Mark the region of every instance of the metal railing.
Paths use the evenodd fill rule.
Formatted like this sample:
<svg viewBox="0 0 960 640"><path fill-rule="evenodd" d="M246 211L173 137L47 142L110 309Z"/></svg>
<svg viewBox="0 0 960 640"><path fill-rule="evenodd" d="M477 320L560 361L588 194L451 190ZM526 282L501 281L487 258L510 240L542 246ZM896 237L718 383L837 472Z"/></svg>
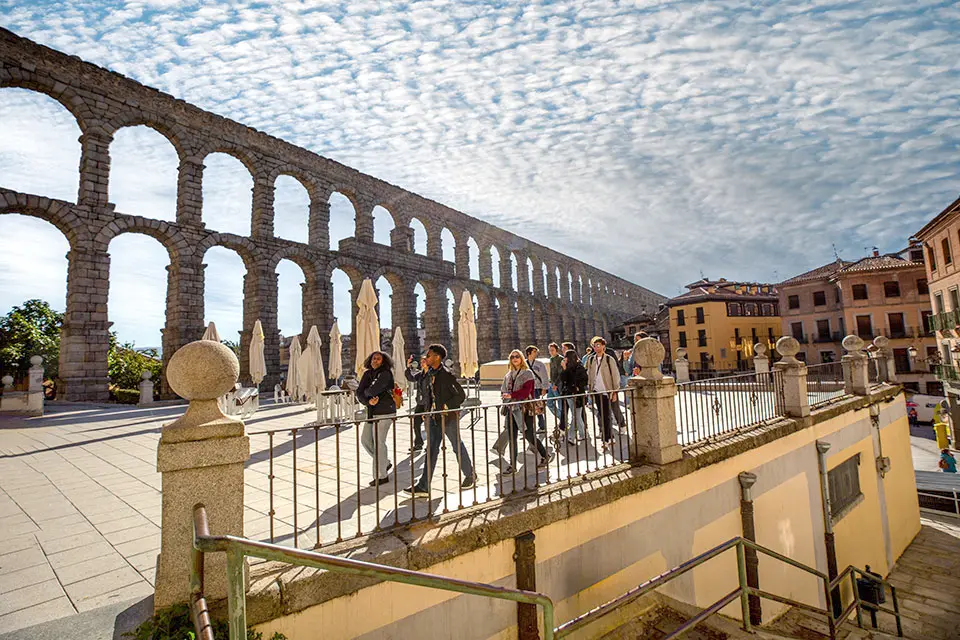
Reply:
<svg viewBox="0 0 960 640"><path fill-rule="evenodd" d="M676 401L678 440L683 445L693 444L780 418L784 415L784 394L782 373L778 371L760 374L752 373L678 383Z"/></svg>
<svg viewBox="0 0 960 640"><path fill-rule="evenodd" d="M810 406L812 409L824 406L838 399L846 397L842 364L838 362L807 365L807 394Z"/></svg>
<svg viewBox="0 0 960 640"><path fill-rule="evenodd" d="M960 309L956 309L947 311L928 316L928 328L931 332L936 331L952 330L960 324Z"/></svg>
<svg viewBox="0 0 960 640"><path fill-rule="evenodd" d="M940 364L933 364L932 368L936 376L939 380L956 381L960 381L960 370L956 365Z"/></svg>
<svg viewBox="0 0 960 640"><path fill-rule="evenodd" d="M204 553L220 552L226 553L227 593L229 640L247 640L244 558L249 557L417 586L529 604L542 608L543 640L559 640L731 549L736 548L739 586L663 637L667 640L679 637L735 600L740 599L743 630L751 631L749 599L752 595L826 616L831 640L837 638L837 626L856 611L858 627L863 628L862 611L883 612L895 616L898 636L903 637L902 623L896 589L882 578L850 566L832 580L825 574L802 563L741 537L733 538L647 581L612 600L554 628L554 604L550 597L540 593L501 587L286 547L232 536L211 536L205 506L197 503L193 511L193 543L190 584L190 612L198 640L215 640L204 590ZM816 576L822 582L826 608L811 605L749 586L747 578L747 548ZM882 590L890 589L893 610L861 600L856 576L877 583ZM834 614L833 599L840 596L839 586L850 577L853 599L838 616Z"/></svg>
<svg viewBox="0 0 960 640"><path fill-rule="evenodd" d="M196 504L193 515L193 546L190 583L191 587L190 610L198 640L215 640L204 592L204 553L225 552L226 557L229 640L247 640L244 558L253 557L334 572L435 589L530 604L542 608L544 640L554 639L554 606L552 600L543 594L451 578L302 550L298 550L232 536L211 536L204 504Z"/></svg>
<svg viewBox="0 0 960 640"><path fill-rule="evenodd" d="M903 637L901 616L895 588L883 579L850 566L832 580L825 574L802 563L741 537L735 537L647 581L612 600L557 627L555 637L559 640L592 623L621 607L635 600L731 549L736 549L738 572L738 586L669 633L663 636L662 640L670 640L681 636L735 600L740 600L743 630L750 631L752 627L750 618L749 597L754 596L771 600L822 615L826 618L831 640L837 638L837 627L856 610L858 627L863 628L862 611L884 612L895 616L898 636ZM755 588L747 585L746 554L747 548L785 563L817 577L821 581L826 604L826 609ZM862 601L860 597L857 582L857 575L880 585L881 589L890 588L893 610ZM849 576L853 589L853 600L838 615L834 615L833 599L840 596L839 587Z"/></svg>
<svg viewBox="0 0 960 640"><path fill-rule="evenodd" d="M252 531L253 536L272 542L284 541L297 548L319 547L368 533L378 532L519 493L562 482L572 483L577 477L628 462L633 419L629 409L629 388L606 393L591 393L480 406L477 398L470 398L459 411L394 414L368 419L365 413L325 422L317 421L302 427L249 432L253 454L247 466L249 493L246 506L261 513ZM424 473L431 447L437 453L433 474ZM417 448L418 430L424 444ZM536 405L540 405L543 413L535 415ZM428 428L433 420L439 427ZM417 487L415 496L408 490Z"/></svg>

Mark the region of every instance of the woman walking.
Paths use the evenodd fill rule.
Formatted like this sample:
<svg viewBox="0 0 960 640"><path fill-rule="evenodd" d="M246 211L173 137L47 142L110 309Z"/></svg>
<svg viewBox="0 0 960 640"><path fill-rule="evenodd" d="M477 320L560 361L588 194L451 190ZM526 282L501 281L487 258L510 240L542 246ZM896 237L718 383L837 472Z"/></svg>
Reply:
<svg viewBox="0 0 960 640"><path fill-rule="evenodd" d="M506 404L507 427L509 431L510 465L504 469L504 473L513 473L517 463L517 434L522 429L527 442L536 447L538 455L538 468L545 467L549 461L545 447L536 437L533 412L523 407L531 405L527 404ZM535 379L521 350L515 349L509 354L509 366L501 387L502 398L506 402L517 402L534 399Z"/></svg>
<svg viewBox="0 0 960 640"><path fill-rule="evenodd" d="M562 370L559 377L560 386L559 390L560 396L576 396L562 400L568 409L564 411L564 417L569 412L573 417L574 426L573 430L567 429L567 443L575 447L579 438L585 440L584 409L588 384L588 373L579 360L575 350L567 350L561 363Z"/></svg>
<svg viewBox="0 0 960 640"><path fill-rule="evenodd" d="M387 436L392 420L391 416L396 415L396 406L393 394L395 383L392 368L392 360L388 355L380 351L373 351L363 364L365 370L355 393L357 400L366 406L368 421L363 424L360 440L364 449L373 459L373 479L368 485L373 486L385 484L388 480L388 473L393 464L388 460Z"/></svg>

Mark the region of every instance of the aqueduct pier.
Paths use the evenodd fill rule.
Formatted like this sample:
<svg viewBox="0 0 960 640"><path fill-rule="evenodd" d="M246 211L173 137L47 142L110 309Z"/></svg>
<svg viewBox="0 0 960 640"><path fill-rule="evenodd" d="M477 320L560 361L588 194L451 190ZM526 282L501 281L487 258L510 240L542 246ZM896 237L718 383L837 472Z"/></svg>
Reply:
<svg viewBox="0 0 960 640"><path fill-rule="evenodd" d="M424 287L426 341L453 345L456 360L456 322L448 325L447 290L458 300L465 289L477 298L478 353L484 362L520 345L562 339L578 343L664 301L663 296L460 212L233 121L208 112L125 77L0 29L0 87L16 87L46 94L72 113L80 129L79 191L75 203L4 188L0 177L0 212L35 216L54 224L69 241L66 312L61 337L59 374L66 400L99 401L107 399L109 241L123 233L144 233L161 242L169 254L165 324L162 335L164 364L179 347L200 337L204 329L204 253L216 245L238 252L245 266L241 352L246 355L254 322L260 318L264 331L269 385L279 371L279 333L277 327L277 263L284 258L296 262L305 274L301 310L305 330L315 323L324 334L333 323L331 274L338 268L350 277L354 304L362 279L385 277L393 288L392 319L382 319L382 326L401 327L411 351L418 348L415 285ZM175 222L147 218L134 211L121 212L109 201L110 151L113 135L122 128L143 125L154 129L168 139L179 156ZM226 153L241 161L253 177L251 235L241 236L208 229L202 219L204 158L213 153ZM309 193L308 243L299 243L274 236L274 184L283 175L297 179ZM329 251L330 197L337 193L347 196L355 211L355 233ZM373 209L379 205L387 209L395 220L389 246L373 243ZM427 233L427 255L414 253L412 219L422 221ZM455 262L444 261L440 236L446 228L455 238ZM479 279L470 277L468 242L479 246ZM492 251L499 255L499 286L494 286ZM247 357L241 357L241 375L246 377Z"/></svg>

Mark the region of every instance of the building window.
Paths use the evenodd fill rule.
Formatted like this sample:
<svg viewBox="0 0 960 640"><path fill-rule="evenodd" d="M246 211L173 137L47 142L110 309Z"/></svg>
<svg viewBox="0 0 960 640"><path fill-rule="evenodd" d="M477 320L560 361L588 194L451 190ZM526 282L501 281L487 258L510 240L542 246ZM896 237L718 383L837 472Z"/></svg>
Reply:
<svg viewBox="0 0 960 640"><path fill-rule="evenodd" d="M853 300L864 300L868 299L868 293L866 284L856 284L852 286Z"/></svg>
<svg viewBox="0 0 960 640"><path fill-rule="evenodd" d="M932 316L932 312L928 310L921 310L921 333L926 334L932 333L932 330L930 326L930 317Z"/></svg>
<svg viewBox="0 0 960 640"><path fill-rule="evenodd" d="M885 298L900 297L900 289L899 282L895 281L886 281L883 283L884 291Z"/></svg>
<svg viewBox="0 0 960 640"><path fill-rule="evenodd" d="M831 363L835 362L835 351L821 351L820 353L821 363Z"/></svg>
<svg viewBox="0 0 960 640"><path fill-rule="evenodd" d="M928 295L929 293L928 282L926 278L921 278L916 281L917 288L918 294L923 295Z"/></svg>
<svg viewBox="0 0 960 640"><path fill-rule="evenodd" d="M944 312L944 306L942 292L938 292L934 294L934 312L939 314Z"/></svg>
<svg viewBox="0 0 960 640"><path fill-rule="evenodd" d="M757 312L757 303L744 303L744 315L749 316L754 316L758 315Z"/></svg>
<svg viewBox="0 0 960 640"><path fill-rule="evenodd" d="M700 329L702 330L698 330L698 347L707 347L707 341L706 330Z"/></svg>
<svg viewBox="0 0 960 640"><path fill-rule="evenodd" d="M948 265L952 263L952 256L950 247L949 238L944 238L942 241L942 249L944 264Z"/></svg>
<svg viewBox="0 0 960 640"><path fill-rule="evenodd" d="M735 344L738 348L742 343L742 339L740 335L740 331L739 328L734 328L735 332L734 339Z"/></svg>
<svg viewBox="0 0 960 640"><path fill-rule="evenodd" d="M909 253L909 257L911 261L916 262L923 262L923 254L921 249L917 248L911 248Z"/></svg>
<svg viewBox="0 0 960 640"><path fill-rule="evenodd" d="M799 295L789 295L788 298L788 309L799 309L800 306Z"/></svg>
<svg viewBox="0 0 960 640"><path fill-rule="evenodd" d="M792 322L791 325L791 335L796 339L802 344L805 342L803 332L803 326L802 322Z"/></svg>
<svg viewBox="0 0 960 640"><path fill-rule="evenodd" d="M927 253L928 263L932 272L937 270L937 266L935 252L932 246L927 246Z"/></svg>
<svg viewBox="0 0 960 640"><path fill-rule="evenodd" d="M910 357L906 348L895 348L893 351L894 357L895 369L896 373L901 374L911 373Z"/></svg>
<svg viewBox="0 0 960 640"><path fill-rule="evenodd" d="M951 310L956 310L960 309L960 295L958 295L958 288L953 288L948 291L950 297L951 305Z"/></svg>
<svg viewBox="0 0 960 640"><path fill-rule="evenodd" d="M741 307L739 303L727 303L727 312L728 316L741 316Z"/></svg>
<svg viewBox="0 0 960 640"><path fill-rule="evenodd" d="M890 333L889 338L902 338L906 337L906 329L904 321L904 313L890 313L888 316L888 321Z"/></svg>
<svg viewBox="0 0 960 640"><path fill-rule="evenodd" d="M844 514L845 510L853 505L861 496L859 477L860 454L859 453L828 471L828 481L830 498L831 518L836 519Z"/></svg>
<svg viewBox="0 0 960 640"><path fill-rule="evenodd" d="M824 342L830 341L831 337L830 332L830 325L828 319L816 320L817 335L819 341Z"/></svg>
<svg viewBox="0 0 960 640"><path fill-rule="evenodd" d="M825 291L817 291L813 293L813 302L814 306L822 306L826 305L826 295Z"/></svg>
<svg viewBox="0 0 960 640"><path fill-rule="evenodd" d="M929 395L940 396L944 395L943 383L940 381L926 381L926 393Z"/></svg>
<svg viewBox="0 0 960 640"><path fill-rule="evenodd" d="M772 317L776 315L775 310L775 306L769 303L761 304L761 315L763 316Z"/></svg>
<svg viewBox="0 0 960 640"><path fill-rule="evenodd" d="M696 324L703 324L705 321L705 316L703 307L697 307L695 311L696 311Z"/></svg>
<svg viewBox="0 0 960 640"><path fill-rule="evenodd" d="M806 362L807 358L807 355L805 351L800 351L795 356L798 360L802 362Z"/></svg>
<svg viewBox="0 0 960 640"><path fill-rule="evenodd" d="M685 326L685 317L683 309L678 309L676 318L678 326Z"/></svg>
<svg viewBox="0 0 960 640"><path fill-rule="evenodd" d="M861 338L871 340L874 338L871 319L870 315L856 315L857 335Z"/></svg>
<svg viewBox="0 0 960 640"><path fill-rule="evenodd" d="M909 391L915 393L920 393L920 387L919 382L915 381L911 382L900 382L905 391Z"/></svg>
<svg viewBox="0 0 960 640"><path fill-rule="evenodd" d="M687 337L685 331L678 332L679 343L679 347L683 348L687 348Z"/></svg>

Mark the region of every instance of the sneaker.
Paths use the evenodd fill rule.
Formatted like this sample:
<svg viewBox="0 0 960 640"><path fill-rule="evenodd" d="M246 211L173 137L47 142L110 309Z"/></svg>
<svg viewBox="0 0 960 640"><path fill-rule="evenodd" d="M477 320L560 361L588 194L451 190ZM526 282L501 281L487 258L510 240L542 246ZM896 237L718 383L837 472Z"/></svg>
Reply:
<svg viewBox="0 0 960 640"><path fill-rule="evenodd" d="M427 490L423 489L422 489L415 486L411 487L403 488L403 492L410 494L414 498L429 498L430 494Z"/></svg>
<svg viewBox="0 0 960 640"><path fill-rule="evenodd" d="M514 469L513 469L512 465L508 465L504 467L502 471L502 475L505 475L514 473Z"/></svg>
<svg viewBox="0 0 960 640"><path fill-rule="evenodd" d="M577 443L575 440L571 439L568 438L566 441L567 445L574 447L578 446L577 445Z"/></svg>
<svg viewBox="0 0 960 640"><path fill-rule="evenodd" d="M387 477L380 479L374 479L369 482L367 486L373 487L385 484L389 482L389 478Z"/></svg>
<svg viewBox="0 0 960 640"><path fill-rule="evenodd" d="M409 448L408 451L410 453L414 453L421 452L423 449L423 445L417 445Z"/></svg>
<svg viewBox="0 0 960 640"><path fill-rule="evenodd" d="M461 490L465 490L470 489L476 486L476 477L472 475L466 478L462 481L460 486Z"/></svg>
<svg viewBox="0 0 960 640"><path fill-rule="evenodd" d="M538 463L537 468L539 469L543 469L547 467L551 461L556 457L556 453L552 451L548 453L547 457L543 459Z"/></svg>

